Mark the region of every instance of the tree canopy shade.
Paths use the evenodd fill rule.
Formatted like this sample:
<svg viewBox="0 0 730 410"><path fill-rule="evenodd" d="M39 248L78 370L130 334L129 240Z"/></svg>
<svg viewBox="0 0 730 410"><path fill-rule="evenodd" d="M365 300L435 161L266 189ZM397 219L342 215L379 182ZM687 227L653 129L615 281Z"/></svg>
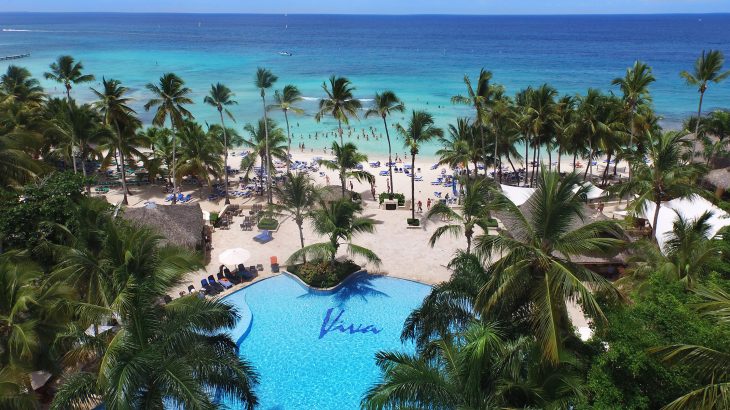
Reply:
<svg viewBox="0 0 730 410"><path fill-rule="evenodd" d="M366 111L366 117L374 116L376 115L381 117L383 121L388 147L388 164L390 183L390 193L394 193L393 172L392 168L393 164L392 155L392 148L387 121L387 117L396 112L403 112L405 109L405 105L397 96L393 91L383 91L385 92L375 94L372 107Z"/></svg>
<svg viewBox="0 0 730 410"><path fill-rule="evenodd" d="M284 115L287 129L287 137L288 141L287 150L287 157L290 158L291 144L291 136L288 116L289 112L296 114L303 114L304 110L296 106L296 104L303 100L301 93L295 85L286 85L282 91L276 90L274 96L275 103L267 107L268 110L278 109L282 111ZM290 161L286 161L286 173L290 173Z"/></svg>

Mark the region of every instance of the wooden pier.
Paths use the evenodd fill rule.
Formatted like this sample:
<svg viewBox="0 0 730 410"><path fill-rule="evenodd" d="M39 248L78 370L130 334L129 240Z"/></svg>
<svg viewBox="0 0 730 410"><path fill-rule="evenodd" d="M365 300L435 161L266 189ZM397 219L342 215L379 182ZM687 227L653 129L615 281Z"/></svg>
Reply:
<svg viewBox="0 0 730 410"><path fill-rule="evenodd" d="M8 56L0 57L0 61L4 61L11 60L19 59L23 58L30 57L31 54L30 53L26 53L24 54L12 55Z"/></svg>

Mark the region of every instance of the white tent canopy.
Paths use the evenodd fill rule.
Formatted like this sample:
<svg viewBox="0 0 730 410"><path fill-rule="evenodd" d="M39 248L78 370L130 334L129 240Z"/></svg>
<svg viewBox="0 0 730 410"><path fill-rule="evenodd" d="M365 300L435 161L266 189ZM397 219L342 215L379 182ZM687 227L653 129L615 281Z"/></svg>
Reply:
<svg viewBox="0 0 730 410"><path fill-rule="evenodd" d="M586 182L582 185L588 188L586 195L589 201L603 197L605 195L605 191L599 188L590 182ZM577 192L580 188L579 186L575 186L572 192Z"/></svg>
<svg viewBox="0 0 730 410"><path fill-rule="evenodd" d="M535 191L535 188L522 187L518 187L507 185L501 184L500 186L502 191L505 196L517 206L520 206L526 202L532 196Z"/></svg>
<svg viewBox="0 0 730 410"><path fill-rule="evenodd" d="M656 231L656 236L657 242L663 251L667 238L667 234L672 231L674 222L678 219L678 214L689 220L694 220L698 218L706 212L711 212L712 216L708 221L710 228L709 235L712 236L716 235L720 229L726 226L730 226L730 215L697 194L685 199L679 198L661 204L658 217ZM654 212L656 208L654 203L649 203L645 211L639 216L653 223Z"/></svg>

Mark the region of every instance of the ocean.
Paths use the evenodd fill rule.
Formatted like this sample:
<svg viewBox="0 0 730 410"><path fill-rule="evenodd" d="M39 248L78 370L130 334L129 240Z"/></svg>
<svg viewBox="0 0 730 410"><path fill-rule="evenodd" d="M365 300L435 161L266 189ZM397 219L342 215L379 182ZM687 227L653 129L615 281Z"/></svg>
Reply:
<svg viewBox="0 0 730 410"><path fill-rule="evenodd" d="M356 88L356 94L367 107L376 91L391 89L403 99L409 109L428 109L442 128L460 116L473 115L468 107L451 105L450 97L464 92L463 75L475 78L482 67L494 73L494 81L504 85L509 95L527 86L551 83L562 94L583 93L589 87L620 93L610 82L638 58L652 65L657 81L651 87L656 111L662 116L665 127L675 127L696 110L698 93L678 76L681 70L691 68L702 49L721 49L730 61L730 14L699 15L477 16L268 15L214 14L0 13L0 56L31 52L30 58L0 63L1 72L11 63L27 67L53 95L62 96L63 86L43 80L41 75L58 55L70 54L84 63L86 71L102 77L119 79L132 90L135 108L146 123L152 116L141 107L149 97L143 85L156 81L163 72L176 72L193 91L193 112L199 121L217 122L216 112L202 102L212 83L221 82L233 89L239 104L233 108L238 128L261 117L261 101L253 81L257 66L267 67L280 77L274 88L295 83L307 98L302 104L306 114L290 118L295 144L303 142L308 149L320 150L333 140L321 136L336 129L334 121L314 122L318 98L323 95L321 84L332 74L349 77ZM384 139L372 139L372 133L383 134L380 119L352 121L354 142L371 155L388 152ZM730 81L709 87L703 109L730 107ZM89 88L97 83L77 86L72 95L82 101L91 99ZM431 143L422 150L426 156L435 152L438 144ZM405 112L390 121L404 123L409 115ZM396 150L402 152L402 141L395 141ZM283 123L283 116L274 113L273 117ZM291 52L292 56L281 56L280 51Z"/></svg>

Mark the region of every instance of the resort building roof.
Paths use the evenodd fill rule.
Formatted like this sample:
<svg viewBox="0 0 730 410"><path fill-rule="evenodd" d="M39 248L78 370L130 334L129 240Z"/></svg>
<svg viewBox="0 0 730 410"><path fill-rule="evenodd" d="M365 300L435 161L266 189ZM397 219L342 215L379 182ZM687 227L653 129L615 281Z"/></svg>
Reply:
<svg viewBox="0 0 730 410"><path fill-rule="evenodd" d="M125 219L137 224L148 226L164 237L170 244L190 249L201 249L203 241L203 230L204 224L202 211L200 205L196 203L194 204L161 205L153 204L136 208L126 208L121 215Z"/></svg>

